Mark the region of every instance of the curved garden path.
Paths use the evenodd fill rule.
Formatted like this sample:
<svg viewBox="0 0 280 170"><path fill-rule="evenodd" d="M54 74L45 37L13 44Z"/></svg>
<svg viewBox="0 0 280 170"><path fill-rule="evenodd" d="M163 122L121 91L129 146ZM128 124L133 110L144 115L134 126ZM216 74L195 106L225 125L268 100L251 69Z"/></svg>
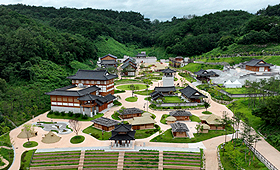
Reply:
<svg viewBox="0 0 280 170"><path fill-rule="evenodd" d="M82 127L79 133L85 137L84 143L76 144L71 144L70 139L76 134L72 133L64 135L59 135L62 137L60 141L54 144L46 144L41 142L43 135L48 133L41 128L35 126L35 129L38 133L37 137L33 137L29 140L38 142L38 146L31 148L24 148L23 144L28 140L24 139L17 138L17 136L21 131L22 125L14 129L10 132L10 136L14 145L15 151L15 155L14 162L10 169L20 169L21 155L24 151L32 149L45 149L50 148L54 150L60 148L65 148L88 147L101 146L108 147L111 142L109 141L101 141L96 139L89 135L82 132L82 130L93 124L89 121L82 121L81 125ZM217 152L217 146L224 142L225 137L223 136L216 137L202 142L192 144L184 143L163 143L149 142L152 138L158 135L158 131L157 133L147 138L143 139L137 139L134 143L138 146L142 146L145 142L145 146L154 147L177 147L182 148L197 147L201 147L205 148L204 152L206 157L206 170L218 170ZM260 146L257 149L269 160L277 167L280 168L280 162L274 159L279 159L280 155L278 151L277 151L266 142L263 140L257 144ZM125 93L115 94L121 97L120 101L124 107L136 107L142 109L144 105L147 101L143 99L148 96L138 95L138 101L133 103L125 101L125 98L131 96L131 91L126 91ZM217 115L222 116L223 111L229 112L229 116L232 116L232 112L225 106L212 101L208 93L204 92L203 93L209 96L209 101L211 106L207 109ZM165 125L160 123L160 119L162 114L168 114L169 111L156 111L149 109L147 110L156 115L156 121L159 126L164 130L170 129L170 125ZM32 123L37 122L39 118L41 121L61 121L68 122L68 119L55 119L47 118L47 113L42 114L25 123ZM103 115L110 118L114 111L118 110L121 106L113 107ZM201 116L204 109L194 110L191 111L194 115ZM161 85L161 81L157 82L154 82L152 86L148 89L152 89L156 86ZM174 83L181 83L180 77L177 72L176 76L179 80ZM190 85L192 86L191 82L185 81ZM227 140L230 140L230 137L227 137ZM147 108L147 106L145 106L145 111Z"/></svg>

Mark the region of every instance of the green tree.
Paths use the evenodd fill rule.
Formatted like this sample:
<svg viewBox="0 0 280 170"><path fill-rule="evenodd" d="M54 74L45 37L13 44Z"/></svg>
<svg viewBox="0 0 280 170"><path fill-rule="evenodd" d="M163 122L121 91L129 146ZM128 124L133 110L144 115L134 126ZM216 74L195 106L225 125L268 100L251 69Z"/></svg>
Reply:
<svg viewBox="0 0 280 170"><path fill-rule="evenodd" d="M129 88L132 92L132 98L134 93L134 92L136 88L134 84L130 84L132 85L129 85Z"/></svg>
<svg viewBox="0 0 280 170"><path fill-rule="evenodd" d="M31 124L25 124L23 125L24 129L23 127L23 132L26 134L28 142L28 144L30 144L30 140L29 142L30 137L33 137L31 135L34 131L34 126Z"/></svg>

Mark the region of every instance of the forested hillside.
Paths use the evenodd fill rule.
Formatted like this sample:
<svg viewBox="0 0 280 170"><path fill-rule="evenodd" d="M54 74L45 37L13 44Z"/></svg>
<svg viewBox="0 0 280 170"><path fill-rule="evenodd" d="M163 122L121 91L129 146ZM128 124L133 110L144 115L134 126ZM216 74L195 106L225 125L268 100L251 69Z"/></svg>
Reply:
<svg viewBox="0 0 280 170"><path fill-rule="evenodd" d="M280 40L279 13L280 5L272 6L259 10L256 15L243 11L224 11L198 16L193 15L185 18L178 18L174 17L169 21L161 22L157 20L151 21L138 12L128 11L99 10L88 8L84 9L43 7L28 6L20 4L16 5L0 5L0 115L0 135L14 126L8 119L18 125L50 108L49 98L44 93L69 84L65 77L74 73L80 68L85 69L94 69L97 58L109 53L121 57L128 55L133 56L141 51L147 51L148 55L160 58L167 58L171 56L181 55L190 57L207 53L211 55L223 52L227 53L235 52L248 46L252 46L251 51L258 50L260 45L264 51L269 47L271 51L277 51Z"/></svg>

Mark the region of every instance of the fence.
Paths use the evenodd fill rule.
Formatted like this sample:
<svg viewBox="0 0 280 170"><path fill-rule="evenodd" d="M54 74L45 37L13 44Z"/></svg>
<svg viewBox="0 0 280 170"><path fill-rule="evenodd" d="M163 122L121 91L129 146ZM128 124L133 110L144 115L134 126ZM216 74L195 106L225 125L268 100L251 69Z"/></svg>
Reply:
<svg viewBox="0 0 280 170"><path fill-rule="evenodd" d="M247 146L256 156L261 162L265 164L268 169L273 170L279 170L271 163L260 153L252 146L245 140L244 141L244 142Z"/></svg>

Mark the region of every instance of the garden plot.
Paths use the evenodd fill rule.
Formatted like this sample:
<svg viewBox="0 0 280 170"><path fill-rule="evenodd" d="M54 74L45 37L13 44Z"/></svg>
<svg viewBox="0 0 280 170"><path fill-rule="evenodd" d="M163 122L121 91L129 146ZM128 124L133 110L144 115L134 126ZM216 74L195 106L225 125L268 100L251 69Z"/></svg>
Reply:
<svg viewBox="0 0 280 170"><path fill-rule="evenodd" d="M123 169L150 169L158 169L159 157L159 152L157 151L140 151L138 152L125 152L124 160Z"/></svg>
<svg viewBox="0 0 280 170"><path fill-rule="evenodd" d="M95 150L97 151L89 150L87 152L86 150L84 161L83 169L117 169L118 160L119 152L105 152L101 150Z"/></svg>
<svg viewBox="0 0 280 170"><path fill-rule="evenodd" d="M200 169L201 165L201 154L199 153L178 152L168 151L164 151L163 154L163 165L164 169Z"/></svg>
<svg viewBox="0 0 280 170"><path fill-rule="evenodd" d="M30 168L31 170L34 169L56 169L54 168L60 169L78 168L80 157L81 152L79 151L68 151L66 152L53 152L35 153L33 156L31 161Z"/></svg>

